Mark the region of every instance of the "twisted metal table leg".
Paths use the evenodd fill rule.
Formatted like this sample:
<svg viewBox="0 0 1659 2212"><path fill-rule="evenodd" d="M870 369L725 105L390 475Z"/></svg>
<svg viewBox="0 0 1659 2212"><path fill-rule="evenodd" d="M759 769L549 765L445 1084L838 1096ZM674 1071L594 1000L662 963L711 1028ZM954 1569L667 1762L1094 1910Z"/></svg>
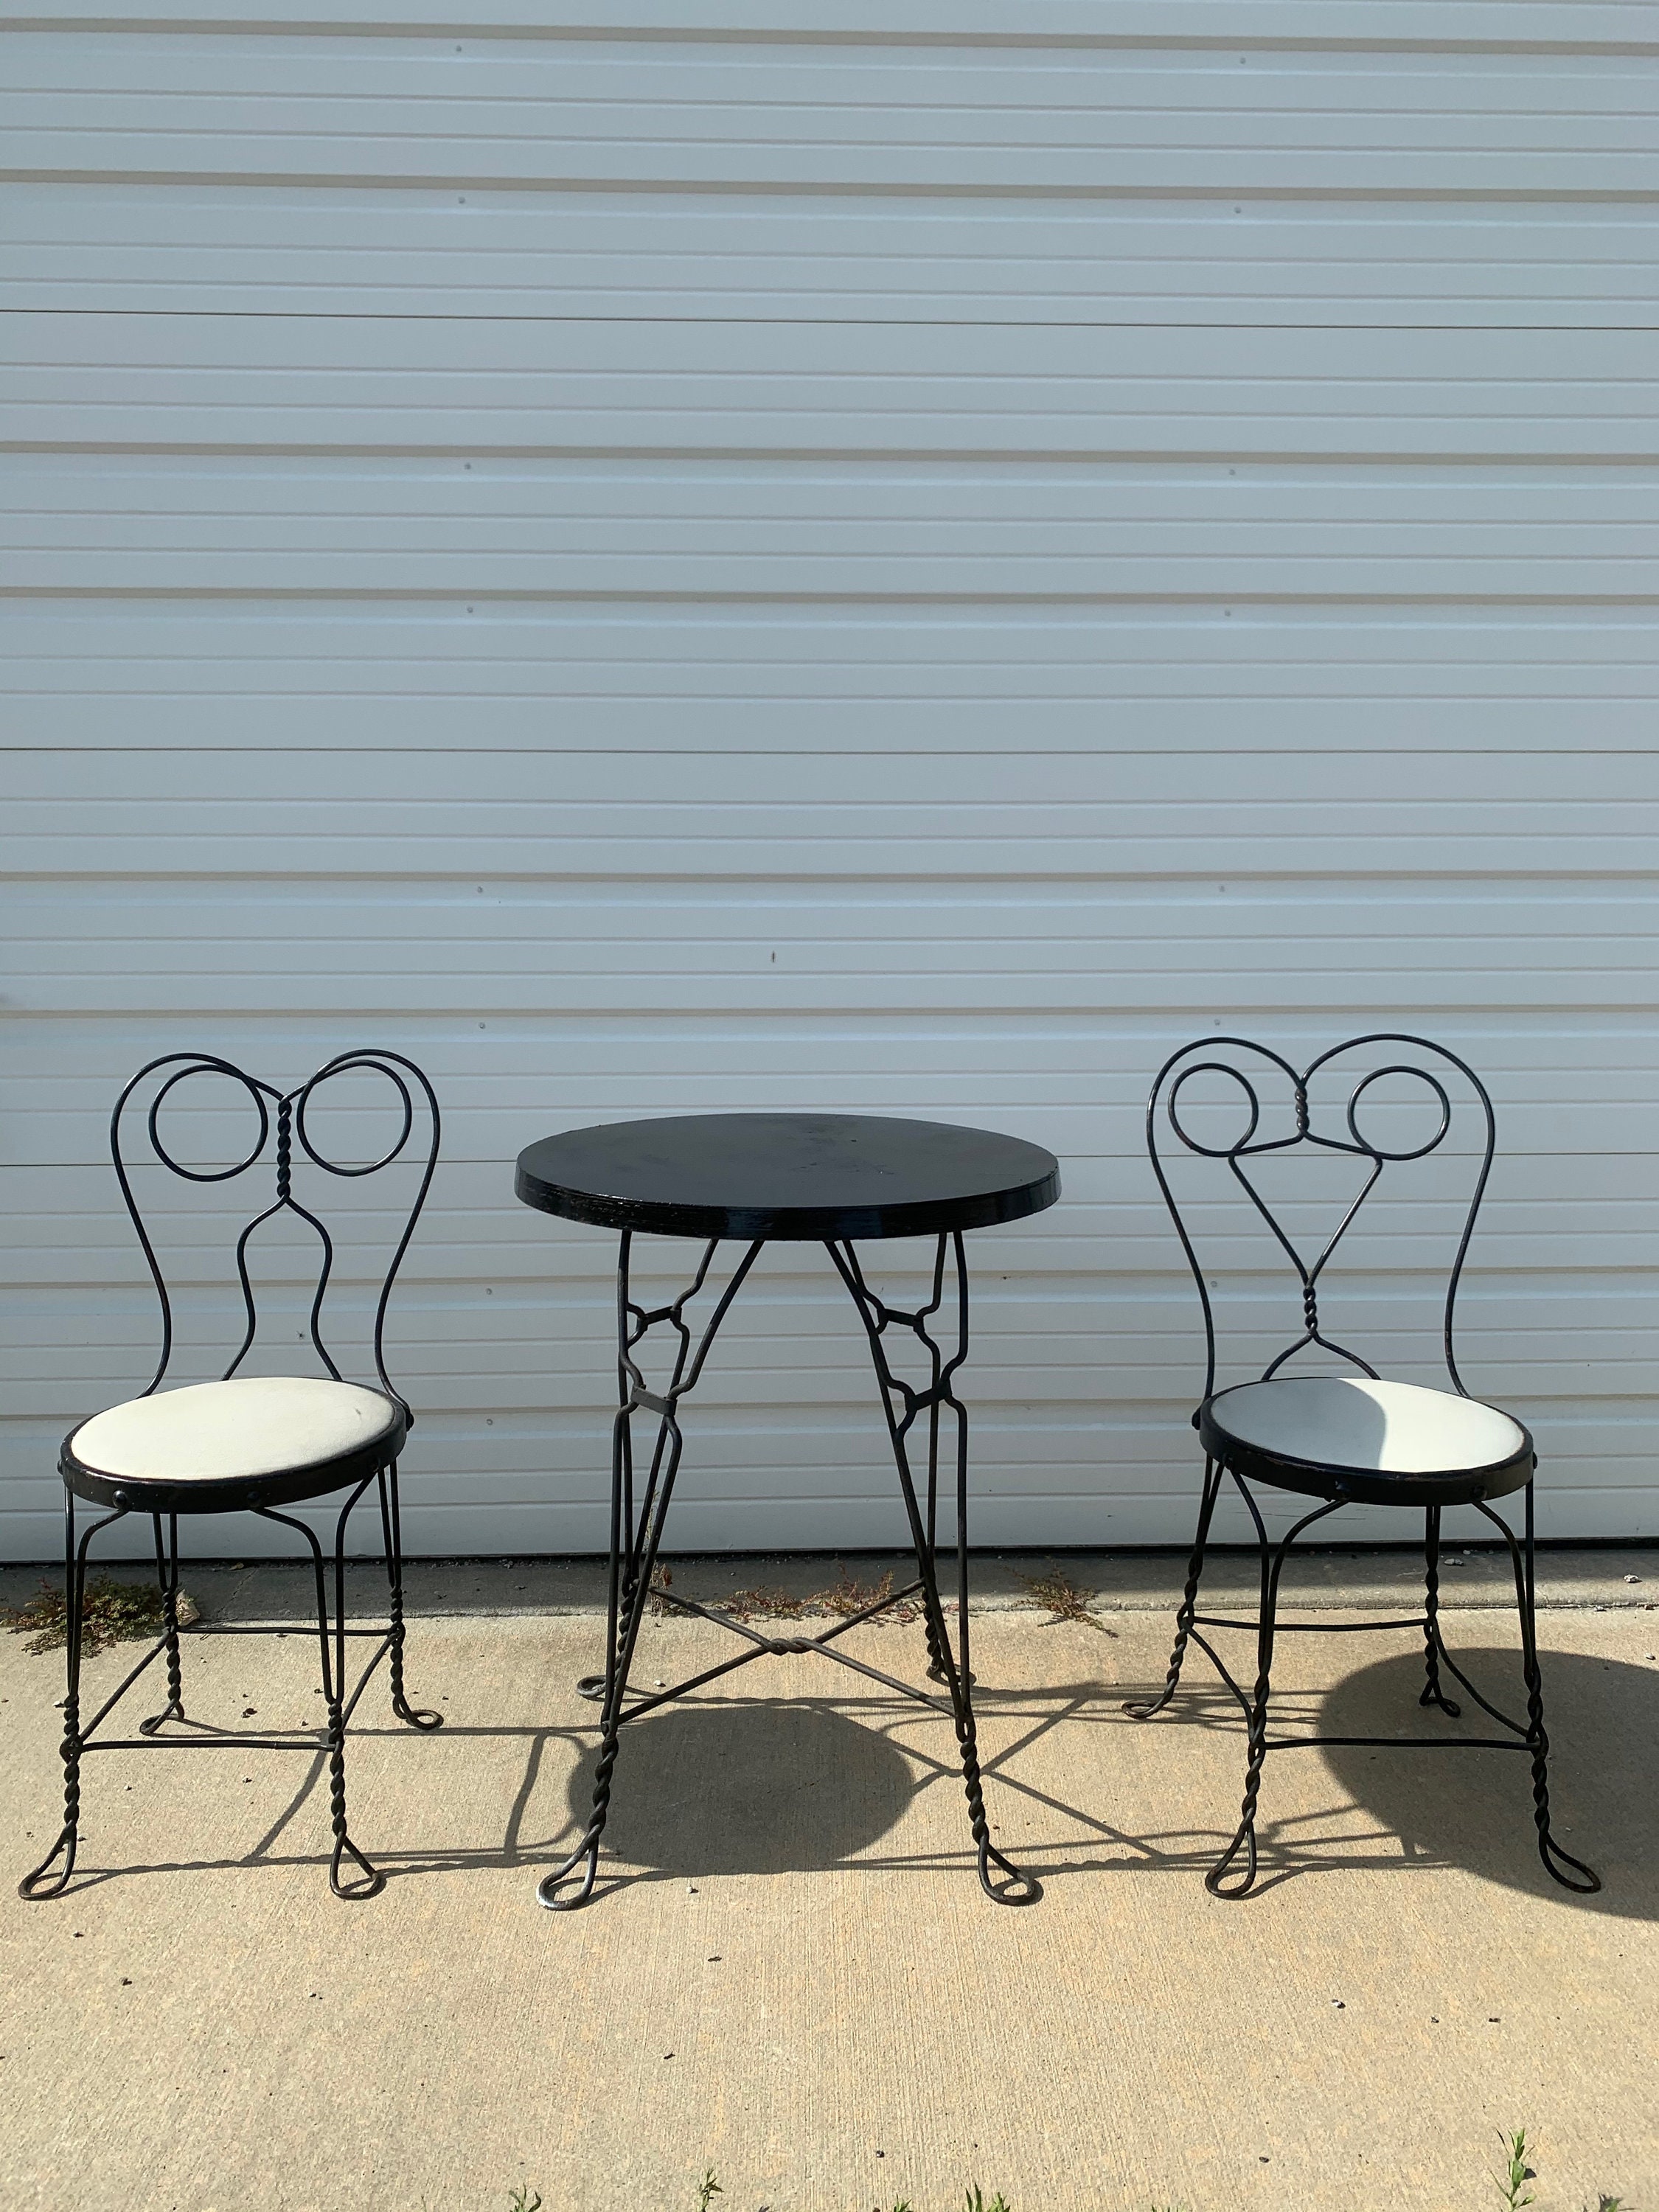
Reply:
<svg viewBox="0 0 1659 2212"><path fill-rule="evenodd" d="M629 1670L646 1607L665 1510L678 1471L684 1438L672 1416L659 1419L659 1445L666 1444L666 1458L659 1463L659 1510L651 1514L640 1543L632 1513L631 1401L619 1407L613 1422L611 1532L607 1613L606 1668L603 1680L599 1747L588 1818L576 1847L538 1883L537 1900L548 1910L568 1911L587 1903L595 1887L600 1842L608 1820ZM587 1695L593 1679L586 1677L578 1687ZM574 1875L576 1887L561 1894Z"/></svg>
<svg viewBox="0 0 1659 2212"><path fill-rule="evenodd" d="M930 1297L919 1310L908 1312L890 1306L869 1287L852 1242L826 1247L854 1303L868 1339L922 1587L930 1673L943 1682L950 1697L981 1886L992 1900L1009 1906L1036 1903L1042 1893L1035 1878L1022 1872L993 1844L985 1805L971 1692L968 1553L968 1413L954 1393L954 1377L965 1361L969 1346L969 1287L963 1235L953 1231L938 1237ZM944 1614L937 1572L936 1508L940 1420L946 1407L956 1423L957 1638L954 1652ZM883 1340L895 1322L914 1333L929 1358L929 1380L919 1390L895 1374ZM928 1413L929 1466L927 1511L918 1498L909 1461L908 1437L919 1415ZM943 1307L947 1246L955 1263L956 1349L947 1357L930 1326ZM1005 1878L994 1882L993 1867Z"/></svg>
<svg viewBox="0 0 1659 2212"><path fill-rule="evenodd" d="M589 1814L578 1844L537 1886L538 1902L550 1911L572 1911L587 1903L596 1885L600 1844L608 1818L629 1676L684 1445L677 1411L680 1399L695 1388L718 1330L762 1248L758 1241L749 1243L698 1338L684 1318L684 1308L706 1282L720 1240L710 1239L691 1285L667 1306L647 1310L632 1300L630 1285L631 1232L623 1231L619 1243L617 1299L619 1402L613 1424L606 1660L603 1686L591 1675L577 1683L580 1694L601 1698L600 1741ZM678 1339L671 1380L661 1395L648 1389L635 1354L651 1328L665 1322ZM636 1509L631 1419L640 1408L657 1413L659 1426L647 1480ZM576 1887L562 1894L574 1875Z"/></svg>
<svg viewBox="0 0 1659 2212"><path fill-rule="evenodd" d="M1178 1686L1192 1628L1211 1523L1224 1470L1206 1456L1200 1511L1181 1604L1177 1611L1174 1644L1163 1690L1152 1700L1125 1701L1121 1710L1138 1720L1150 1719L1169 1705Z"/></svg>
<svg viewBox="0 0 1659 2212"><path fill-rule="evenodd" d="M1439 1662L1443 1648L1438 1621L1439 1560L1441 1534L1441 1509L1437 1506L1425 1509L1425 1684L1419 1702L1422 1707L1435 1706L1451 1717L1461 1717L1461 1705L1446 1697L1440 1680Z"/></svg>

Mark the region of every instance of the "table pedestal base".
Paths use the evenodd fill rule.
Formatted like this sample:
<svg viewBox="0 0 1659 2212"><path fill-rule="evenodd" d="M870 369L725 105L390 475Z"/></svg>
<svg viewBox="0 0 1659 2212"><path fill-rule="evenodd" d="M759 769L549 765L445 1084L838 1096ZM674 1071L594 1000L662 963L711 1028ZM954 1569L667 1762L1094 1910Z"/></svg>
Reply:
<svg viewBox="0 0 1659 2212"><path fill-rule="evenodd" d="M981 1887L994 1901L1012 1905L1034 1903L1042 1893L989 1840L971 1696L967 1544L967 1417L952 1386L969 1350L968 1274L960 1231L938 1237L928 1303L910 1313L887 1305L867 1284L852 1241L826 1243L825 1248L854 1301L868 1340L918 1565L917 1579L816 1636L769 1637L729 1615L653 1586L654 1571L684 1446L679 1403L696 1386L719 1328L759 1254L763 1240L750 1242L700 1336L695 1337L684 1310L706 1283L720 1240L709 1240L693 1281L670 1305L648 1310L632 1300L629 1281L631 1233L621 1235L617 1283L619 1405L614 1425L606 1668L604 1675L586 1678L577 1687L600 1701L600 1747L590 1816L577 1847L538 1884L538 1899L550 1910L573 1910L592 1896L622 1726L763 1657L816 1652L951 1719L954 1724ZM667 1689L629 1699L627 1686L641 1623L653 1597L676 1610L710 1620L731 1632L744 1646L733 1656ZM842 1636L894 1607L915 1600L921 1605L932 1679L944 1686L941 1697L918 1689L838 1648ZM952 1642L939 1589L937 1528L942 1428L947 1412L952 1422L956 1479L957 1638ZM661 1395L648 1390L635 1355L650 1330L664 1324L678 1338L670 1382ZM890 1332L912 1332L927 1359L927 1381L915 1387L895 1373L887 1352ZM641 1410L657 1416L657 1436L643 1489L636 1484L632 1419ZM933 1332L945 1304L947 1259L952 1263L955 1346L947 1355ZM919 1497L910 1464L909 1439L920 1420L927 1439L926 1495Z"/></svg>

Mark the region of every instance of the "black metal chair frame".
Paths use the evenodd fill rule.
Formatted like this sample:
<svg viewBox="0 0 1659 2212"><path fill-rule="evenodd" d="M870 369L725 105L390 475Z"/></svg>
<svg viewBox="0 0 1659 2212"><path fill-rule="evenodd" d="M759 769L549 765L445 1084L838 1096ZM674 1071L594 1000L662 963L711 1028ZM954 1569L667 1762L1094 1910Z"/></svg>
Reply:
<svg viewBox="0 0 1659 2212"><path fill-rule="evenodd" d="M334 1262L334 1245L324 1222L293 1196L294 1141L323 1174L356 1181L399 1159L416 1129L415 1091L423 1099L430 1126L418 1188L380 1291L374 1322L373 1352L380 1389L398 1411L395 1422L368 1447L311 1466L224 1480L125 1482L83 1466L70 1449L81 1424L65 1438L59 1461L64 1487L67 1687L61 1756L64 1770L64 1822L51 1852L18 1886L29 1901L61 1896L74 1874L79 1833L82 1761L91 1752L146 1747L302 1750L327 1759L333 1840L329 1881L335 1896L356 1901L378 1893L385 1881L347 1829L343 1756L346 1729L375 1669L387 1660L393 1716L422 1733L442 1726L441 1715L411 1706L406 1696L398 1456L415 1416L386 1372L383 1333L390 1295L433 1182L441 1130L437 1101L425 1074L402 1054L376 1048L342 1053L286 1094L213 1054L179 1052L152 1060L125 1086L111 1115L110 1141L116 1176L158 1293L163 1328L159 1364L141 1397L155 1394L167 1373L174 1338L172 1298L131 1183L122 1139L124 1114L142 1083L167 1068L143 1119L155 1158L177 1177L199 1184L227 1182L253 1169L264 1154L274 1121L276 1199L242 1228L234 1251L246 1317L245 1335L222 1379L233 1378L254 1343L259 1322L246 1253L254 1232L280 1213L289 1212L314 1230L320 1243L319 1271L309 1314L309 1342L332 1381L344 1380L321 1334L321 1313ZM325 1723L321 1729L246 1733L185 1721L178 1612L179 1515L248 1510L301 1535L313 1563ZM88 1555L99 1534L136 1512L151 1518L164 1632L88 1720L80 1716ZM246 1157L227 1169L198 1170L179 1163L163 1145L157 1121L161 1106L183 1082L210 1073L240 1083L258 1112L258 1135ZM307 1111L322 1085L340 1075L365 1070L387 1077L402 1099L402 1128L389 1152L362 1166L343 1165L319 1152L307 1130ZM352 1510L372 1486L377 1492L389 1593L385 1626L346 1626L344 1546ZM167 1698L162 1710L137 1723L137 1736L94 1739L94 1732L156 1660L165 1656ZM278 1507L339 1492L349 1492L337 1519L332 1551L334 1601L331 1623L326 1556L313 1528ZM313 1624L203 1625L199 1636L310 1634ZM348 1691L347 1643L353 1638L374 1638L374 1650ZM76 1536L76 1497L111 1509ZM349 1857L357 1872L343 1883L340 1868ZM168 1722L188 1732L161 1734Z"/></svg>
<svg viewBox="0 0 1659 2212"><path fill-rule="evenodd" d="M580 1908L593 1895L622 1727L764 1656L816 1653L953 1721L981 1887L996 1903L1019 1906L1037 1901L1042 1887L993 1844L983 1794L969 1669L967 1413L953 1386L969 1352L969 1276L961 1230L938 1235L927 1301L912 1311L889 1305L871 1287L852 1240L825 1240L825 1249L854 1302L869 1345L917 1564L917 1577L815 1636L764 1636L744 1621L654 1584L653 1573L684 1445L678 1408L699 1380L718 1331L767 1240L749 1241L696 1340L684 1310L704 1286L721 1239L709 1238L690 1285L667 1305L648 1310L634 1300L630 1286L631 1231L620 1234L617 1297L618 1405L613 1425L606 1671L578 1682L579 1692L600 1704L600 1741L589 1816L576 1846L538 1884L539 1902L556 1911ZM629 1696L629 1676L646 1610L653 1599L672 1611L699 1617L732 1633L744 1646L735 1655L653 1694ZM920 1601L932 1679L945 1693L937 1698L839 1648L838 1638L886 1611ZM953 1646L939 1589L938 1528L943 1416L954 1421L957 1630ZM636 1356L650 1330L665 1324L678 1340L668 1382L660 1394L647 1388ZM927 1381L916 1388L895 1373L885 1343L890 1331L912 1333L927 1358ZM632 1419L637 1410L657 1418L656 1439L642 1492L636 1484ZM910 1461L910 1434L925 1415L926 1487L920 1498ZM934 1331L939 1316L954 1306L954 1345L947 1351ZM947 1257L954 1279L947 1292Z"/></svg>
<svg viewBox="0 0 1659 2212"><path fill-rule="evenodd" d="M1422 1158L1439 1148L1453 1125L1452 1070L1468 1081L1483 1122L1479 1170L1448 1281L1441 1336L1451 1389L1468 1399L1454 1349L1455 1310L1464 1266L1495 1154L1495 1115L1487 1090L1467 1063L1444 1047L1408 1034L1375 1031L1330 1048L1301 1073L1274 1050L1232 1036L1200 1039L1172 1054L1158 1074L1146 1110L1148 1154L1199 1293L1206 1339L1204 1397L1192 1420L1206 1452L1199 1516L1164 1686L1156 1698L1125 1705L1131 1716L1149 1720L1174 1698L1189 1641L1203 1650L1243 1712L1247 1730L1246 1782L1237 1830L1205 1881L1213 1895L1243 1897L1257 1881L1256 1814L1267 1752L1320 1746L1516 1750L1530 1757L1538 1850L1546 1870L1567 1889L1587 1895L1601 1889L1599 1877L1554 1841L1551 1829L1541 1678L1537 1650L1534 1549L1534 1448L1523 1429L1524 1449L1500 1468L1426 1476L1367 1475L1288 1460L1230 1437L1213 1415L1218 1345L1209 1287L1159 1150L1159 1113L1186 1151L1224 1164L1297 1275L1304 1308L1304 1332L1268 1364L1260 1380L1270 1380L1298 1353L1317 1347L1379 1381L1376 1369L1322 1334L1318 1293L1328 1264L1388 1165ZM1462 1711L1442 1686L1442 1666L1504 1734L1499 1736L1268 1736L1271 1668L1277 1634L1322 1632L1325 1625L1279 1620L1279 1587L1286 1557L1303 1534L1355 1501L1416 1506L1425 1512L1425 1606L1421 1615L1339 1624L1348 1633L1415 1627L1424 1634L1425 1681L1419 1704L1458 1719ZM1503 1712L1474 1686L1445 1646L1439 1622L1439 1562L1443 1507L1469 1504L1499 1531L1512 1563L1528 1713L1524 1723ZM1279 1223L1242 1164L1304 1146L1370 1163L1370 1173L1310 1265ZM1224 1482L1231 1480L1255 1525L1261 1560L1260 1606L1255 1621L1202 1614L1195 1609L1212 1519ZM1440 1108L1439 1127L1425 1145L1393 1151L1362 1134L1358 1114L1366 1091L1388 1076L1409 1076L1425 1085ZM1340 1135L1316 1129L1308 1091L1313 1079L1347 1053L1395 1045L1430 1057L1425 1066L1395 1060L1365 1071L1349 1094ZM1249 1112L1244 1133L1229 1146L1206 1145L1182 1123L1179 1109L1182 1086L1205 1073L1237 1083ZM1245 1068L1218 1054L1250 1054L1290 1085L1294 1126L1285 1136L1261 1136L1262 1103ZM1250 1486L1253 1480L1324 1499L1274 1543ZM1247 1694L1202 1631L1243 1630L1256 1635L1256 1680ZM1525 1516L1520 1539L1488 1499L1522 1488Z"/></svg>

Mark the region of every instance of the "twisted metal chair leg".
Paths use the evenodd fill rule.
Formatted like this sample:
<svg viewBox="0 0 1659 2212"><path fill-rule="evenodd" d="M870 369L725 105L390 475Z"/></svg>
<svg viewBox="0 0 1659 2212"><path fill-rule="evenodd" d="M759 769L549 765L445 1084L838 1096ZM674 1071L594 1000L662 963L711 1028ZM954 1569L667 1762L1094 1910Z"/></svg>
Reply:
<svg viewBox="0 0 1659 2212"><path fill-rule="evenodd" d="M1589 1867L1561 1847L1552 1833L1547 1768L1549 1743L1543 1723L1541 1678L1534 1658L1527 1671L1528 1739L1532 1750L1531 1778L1534 1820L1540 1860L1547 1872L1561 1886L1577 1894L1595 1894L1603 1887L1600 1878Z"/></svg>
<svg viewBox="0 0 1659 2212"><path fill-rule="evenodd" d="M421 1732L432 1732L444 1726L444 1717L434 1710L414 1708L408 1700L404 1679L404 1650L406 1633L404 1615L403 1571L400 1516L396 1463L379 1475L378 1491L389 1586L389 1636L388 1657L391 1706L394 1717Z"/></svg>
<svg viewBox="0 0 1659 2212"><path fill-rule="evenodd" d="M1242 1899L1252 1890L1258 1875L1258 1851L1255 1826L1262 1767L1265 1762L1265 1741L1268 1695L1268 1681L1265 1675L1258 1678L1249 1722L1246 1781L1239 1826L1223 1854L1204 1876L1205 1888L1213 1895L1230 1899ZM1242 1849L1245 1853L1245 1863L1238 1875L1230 1877L1230 1870Z"/></svg>
<svg viewBox="0 0 1659 2212"><path fill-rule="evenodd" d="M65 1625L66 1690L64 1730L59 1754L64 1769L64 1817L58 1835L46 1858L18 1883L18 1895L27 1901L44 1901L63 1894L74 1872L77 1851L82 1748L79 1693L83 1643L84 1605L87 1559L92 1540L100 1531L126 1515L125 1504L90 1526L76 1543L74 1495L65 1485Z"/></svg>
<svg viewBox="0 0 1659 2212"><path fill-rule="evenodd" d="M321 1545L308 1524L271 1507L254 1508L260 1516L299 1533L307 1546L313 1568L322 1691L326 1711L323 1743L329 1773L331 1829L333 1839L329 1869L330 1891L344 1902L365 1901L383 1891L386 1879L354 1842L348 1829L344 1773L344 1741L348 1712L344 1699L346 1669L345 1593L345 1534L351 1511L374 1477L366 1475L348 1497L337 1522L333 1560L335 1592L333 1624L331 1628L326 1575ZM348 1856L359 1871L359 1878L341 1881L342 1863Z"/></svg>
<svg viewBox="0 0 1659 2212"><path fill-rule="evenodd" d="M331 1826L333 1840L329 1874L331 1893L345 1901L362 1901L379 1893L386 1887L386 1876L370 1862L349 1836L347 1821L343 1756L344 1729L343 1707L337 1695L329 1700L327 1709L327 1748L330 1789ZM348 1856L359 1870L359 1878L341 1881L342 1860Z"/></svg>
<svg viewBox="0 0 1659 2212"><path fill-rule="evenodd" d="M1298 1519L1275 1547L1271 1546L1258 1506L1245 1481L1235 1471L1233 1478L1256 1527L1261 1559L1261 1589L1258 1620L1258 1668L1248 1717L1246 1777L1238 1827L1224 1852L1205 1876L1205 1887L1213 1895L1232 1900L1244 1897L1252 1890L1258 1875L1258 1852L1255 1826L1263 1767L1268 1746L1267 1731L1279 1583L1285 1561L1293 1544L1306 1528L1341 1509L1343 1500L1329 1501ZM1244 1863L1237 1874L1231 1872L1243 1850Z"/></svg>
<svg viewBox="0 0 1659 2212"><path fill-rule="evenodd" d="M1526 1488L1523 1541L1520 1546L1505 1522L1482 1502L1476 1508L1498 1528L1505 1539L1512 1563L1522 1637L1523 1679L1526 1688L1528 1723L1524 1740L1530 1750L1534 1820L1541 1864L1554 1881L1575 1894L1597 1894L1603 1886L1595 1872L1556 1842L1552 1831L1548 1777L1549 1741L1544 1723L1541 1674L1537 1651L1536 1626L1534 1486L1530 1480Z"/></svg>
<svg viewBox="0 0 1659 2212"><path fill-rule="evenodd" d="M18 1896L27 1901L43 1901L60 1895L68 1886L75 1869L78 1840L81 1749L78 1698L72 1691L64 1704L64 1730L59 1752L64 1771L63 1825L48 1856L18 1883ZM77 1647L71 1663L79 1662ZM75 1638L78 1647L78 1624Z"/></svg>
<svg viewBox="0 0 1659 2212"><path fill-rule="evenodd" d="M1126 1701L1121 1709L1127 1714L1139 1720L1150 1719L1169 1705L1179 1684L1192 1628L1210 1528L1223 1470L1206 1457L1200 1513L1181 1603L1177 1610L1175 1640L1164 1687L1153 1699Z"/></svg>
<svg viewBox="0 0 1659 2212"><path fill-rule="evenodd" d="M1431 1507L1425 1511L1425 1611L1424 1628L1425 1641L1425 1684L1419 1702L1422 1707L1435 1706L1452 1718L1461 1717L1462 1706L1447 1697L1441 1684L1439 1666L1442 1647L1438 1620L1439 1559L1441 1528L1441 1508Z"/></svg>
<svg viewBox="0 0 1659 2212"><path fill-rule="evenodd" d="M1264 1552L1264 1586L1258 1636L1258 1668L1248 1719L1246 1775L1238 1829L1219 1858L1205 1875L1205 1887L1212 1895L1231 1899L1246 1896L1255 1885L1258 1872L1258 1853L1255 1825L1267 1745L1267 1724L1271 1687L1271 1668L1276 1620L1277 1577L1269 1584ZM1244 1864L1236 1875L1231 1872L1242 1850L1244 1854Z"/></svg>
<svg viewBox="0 0 1659 2212"><path fill-rule="evenodd" d="M161 1516L157 1513L153 1518L158 1580L162 1601L167 1678L167 1701L162 1711L137 1723L140 1735L154 1736L168 1719L183 1720L182 1681L178 1613L179 1570L177 1516L169 1516L169 1543L164 1554Z"/></svg>
<svg viewBox="0 0 1659 2212"><path fill-rule="evenodd" d="M1527 1674L1528 1739L1533 1753L1531 1771L1534 1816L1540 1860L1547 1872L1561 1886L1576 1893L1587 1895L1599 1893L1603 1886L1598 1875L1558 1844L1552 1832L1547 1771L1549 1744L1544 1726L1540 1679L1535 1661Z"/></svg>

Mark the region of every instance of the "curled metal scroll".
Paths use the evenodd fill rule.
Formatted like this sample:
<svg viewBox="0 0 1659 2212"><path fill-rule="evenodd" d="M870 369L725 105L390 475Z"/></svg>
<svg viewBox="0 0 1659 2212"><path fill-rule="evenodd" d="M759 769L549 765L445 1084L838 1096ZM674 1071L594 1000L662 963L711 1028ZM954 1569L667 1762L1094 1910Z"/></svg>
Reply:
<svg viewBox="0 0 1659 2212"><path fill-rule="evenodd" d="M309 1315L309 1337L314 1351L333 1380L343 1378L322 1335L322 1307L333 1267L334 1245L325 1221L297 1200L292 1188L295 1138L304 1157L329 1176L357 1179L378 1173L404 1155L416 1128L416 1094L427 1109L428 1133L418 1155L420 1182L380 1289L374 1322L373 1355L380 1387L413 1417L387 1375L384 1356L385 1322L390 1295L431 1187L441 1133L436 1096L422 1070L401 1054L373 1047L339 1054L295 1089L283 1092L216 1054L187 1051L162 1055L143 1066L121 1091L112 1114L110 1129L112 1157L119 1188L154 1281L161 1309L162 1337L156 1370L142 1395L153 1394L167 1376L174 1339L173 1309L165 1276L132 1186L127 1136L128 1107L143 1084L162 1070L169 1070L143 1115L143 1130L156 1162L180 1179L199 1184L226 1183L253 1170L264 1157L275 1128L274 1199L242 1227L234 1249L245 1316L244 1336L224 1375L234 1376L255 1340L259 1316L246 1255L252 1237L266 1222L286 1212L308 1224L319 1240L319 1273ZM399 1099L401 1125L396 1140L380 1157L359 1166L336 1162L320 1151L307 1125L307 1111L323 1084L357 1070L380 1073L391 1082ZM226 1167L200 1168L184 1164L161 1136L162 1108L189 1079L215 1074L240 1086L255 1109L258 1131L246 1155Z"/></svg>
<svg viewBox="0 0 1659 2212"><path fill-rule="evenodd" d="M1303 1332L1264 1369L1265 1380L1310 1346L1328 1351L1372 1377L1376 1372L1364 1359L1322 1333L1318 1292L1325 1270L1386 1168L1425 1158L1446 1141L1455 1116L1446 1072L1454 1071L1466 1081L1478 1109L1482 1134L1477 1176L1449 1277L1443 1320L1443 1344L1448 1375L1459 1395L1468 1395L1456 1365L1454 1336L1455 1310L1462 1271L1495 1152L1495 1119L1489 1093L1472 1068L1448 1048L1407 1033L1374 1032L1333 1046L1301 1071L1273 1048L1244 1038L1228 1036L1200 1039L1172 1054L1159 1072L1149 1097L1146 1119L1149 1157L1198 1291L1207 1344L1204 1398L1212 1395L1216 1380L1216 1331L1209 1287L1194 1241L1171 1186L1160 1141L1164 1127L1188 1152L1224 1164L1299 1279L1303 1305ZM1284 1228L1248 1171L1246 1162L1304 1146L1370 1163L1363 1182L1316 1255L1309 1261ZM1425 1142L1390 1147L1365 1132L1360 1110L1368 1091L1387 1077L1408 1078L1423 1085L1438 1109L1437 1125ZM1309 1091L1314 1078L1346 1054L1373 1046L1401 1046L1427 1058L1427 1064L1401 1059L1364 1071L1348 1096L1338 1128L1317 1125ZM1224 1078L1243 1092L1241 1132L1223 1144L1206 1140L1182 1118L1182 1093L1187 1084L1205 1074ZM1289 1086L1290 1128L1271 1134L1258 1085L1271 1078Z"/></svg>

